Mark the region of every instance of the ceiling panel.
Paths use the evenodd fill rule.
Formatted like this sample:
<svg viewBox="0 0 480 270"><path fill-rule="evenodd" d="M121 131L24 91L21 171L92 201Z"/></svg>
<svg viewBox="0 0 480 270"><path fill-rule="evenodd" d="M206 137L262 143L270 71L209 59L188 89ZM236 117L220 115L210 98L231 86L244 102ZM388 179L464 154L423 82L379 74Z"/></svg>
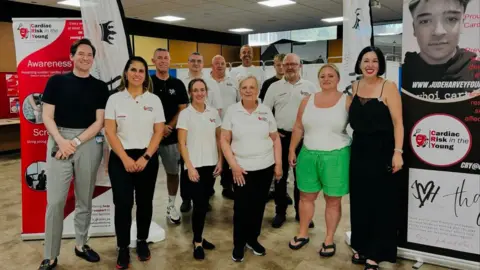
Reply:
<svg viewBox="0 0 480 270"><path fill-rule="evenodd" d="M168 15L183 17L187 20L171 23L171 24L223 32L228 32L228 29L242 27L252 28L256 32L274 32L332 25L321 21L322 18L342 16L342 6L343 0L296 0L296 5L272 8L257 4L261 0L122 0L126 16L154 22L153 17ZM380 0L382 7L372 11L374 22L401 20L402 15L402 0ZM35 0L36 4L64 8L77 9L79 8L58 5L56 0ZM18 0L15 2L32 3L28 0Z"/></svg>

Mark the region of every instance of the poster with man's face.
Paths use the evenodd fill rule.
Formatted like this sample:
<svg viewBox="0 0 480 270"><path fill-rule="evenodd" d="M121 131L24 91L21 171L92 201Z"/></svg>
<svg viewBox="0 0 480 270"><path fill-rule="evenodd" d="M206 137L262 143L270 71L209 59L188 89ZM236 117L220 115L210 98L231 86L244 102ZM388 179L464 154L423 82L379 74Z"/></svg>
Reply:
<svg viewBox="0 0 480 270"><path fill-rule="evenodd" d="M480 194L480 18L480 0L404 0L403 21L403 39L402 44L403 58L401 71L402 111L404 132L403 157L406 168L402 175L405 186L403 209L407 220L402 223L401 234L404 238L399 242L401 247L463 260L472 265L480 260L480 202L476 199ZM447 260L443 266L456 269L465 269L453 260Z"/></svg>
<svg viewBox="0 0 480 270"><path fill-rule="evenodd" d="M406 0L404 4L403 58L402 73L402 87L405 92L425 100L462 100L471 98L480 87L480 1L476 0Z"/></svg>

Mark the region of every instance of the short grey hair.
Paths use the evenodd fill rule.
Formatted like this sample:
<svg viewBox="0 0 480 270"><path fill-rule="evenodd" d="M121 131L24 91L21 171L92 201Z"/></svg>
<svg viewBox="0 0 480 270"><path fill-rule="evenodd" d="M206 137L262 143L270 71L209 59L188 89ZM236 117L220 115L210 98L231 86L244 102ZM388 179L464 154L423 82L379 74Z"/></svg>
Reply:
<svg viewBox="0 0 480 270"><path fill-rule="evenodd" d="M240 78L239 81L239 89L241 89L242 85L246 80L250 79L254 79L255 80L255 84L257 87L257 91L258 89L258 80L254 75L250 74L247 74L249 75Z"/></svg>

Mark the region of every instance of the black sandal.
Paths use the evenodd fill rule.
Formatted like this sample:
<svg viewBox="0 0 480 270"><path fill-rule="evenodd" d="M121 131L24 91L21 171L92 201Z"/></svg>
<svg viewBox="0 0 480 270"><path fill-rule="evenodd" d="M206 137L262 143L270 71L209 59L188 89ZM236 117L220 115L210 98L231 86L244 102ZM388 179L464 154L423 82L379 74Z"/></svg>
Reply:
<svg viewBox="0 0 480 270"><path fill-rule="evenodd" d="M292 245L290 241L289 244L290 249L294 250L298 250L304 246L309 242L309 238L297 238L296 235L293 239L295 243L299 242L301 244L296 245Z"/></svg>
<svg viewBox="0 0 480 270"><path fill-rule="evenodd" d="M319 255L323 257L331 257L335 255L336 251L336 244L334 243L330 245L325 245L325 243L322 243L322 248L319 252ZM332 249L334 250L330 252L326 252L327 249Z"/></svg>
<svg viewBox="0 0 480 270"><path fill-rule="evenodd" d="M361 255L358 253L354 253L351 259L352 263L355 264L365 264L366 262L366 257L362 255ZM358 258L355 257L355 255L358 255Z"/></svg>
<svg viewBox="0 0 480 270"><path fill-rule="evenodd" d="M374 265L370 264L366 262L365 265L365 266L364 270L375 270L379 269L379 265L378 264Z"/></svg>

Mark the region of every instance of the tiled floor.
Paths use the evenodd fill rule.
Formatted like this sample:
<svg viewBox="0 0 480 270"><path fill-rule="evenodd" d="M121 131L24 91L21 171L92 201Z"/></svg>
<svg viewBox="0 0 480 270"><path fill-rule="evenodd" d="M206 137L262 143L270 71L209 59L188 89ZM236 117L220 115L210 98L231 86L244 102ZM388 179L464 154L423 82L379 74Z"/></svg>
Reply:
<svg viewBox="0 0 480 270"><path fill-rule="evenodd" d="M166 196L166 186L163 168L160 168L155 197L154 220L166 230L166 239L162 242L151 245L152 259L146 263L140 263L132 255L132 269L216 269L220 270L235 269L252 269L256 270L267 269L277 270L288 269L308 270L329 269L333 270L346 269L363 269L363 267L353 265L350 261L351 252L344 240L344 234L349 228L349 202L346 196L343 201L343 216L336 235L337 253L334 257L327 259L320 258L316 253L322 243L324 235L324 206L322 197L318 199L315 217L316 228L311 231L311 242L301 250L294 252L288 248L288 241L293 237L297 230L297 224L293 218L293 208L289 207L289 217L287 223L280 229L271 229L270 222L274 215L274 203L270 202L267 206L260 242L267 248L267 255L263 257L257 257L247 251L244 263L235 263L231 261L232 238L232 212L233 202L222 198L220 184L216 184L216 194L212 199L213 211L207 215L207 221L204 237L218 246L216 250L207 252L207 260L198 262L194 260L192 256L190 215L183 215L183 224L176 226L167 223L165 218ZM21 221L20 162L18 154L8 156L0 156L0 218L0 269L5 270L13 269L18 270L37 269L43 257L43 248L42 241L25 241L20 240ZM99 264L91 264L77 258L73 253L74 240L63 240L58 269L115 269L116 256L115 245L115 238L111 237L92 238L89 243L103 258ZM385 265L385 268L396 269L411 269L413 262L409 261L399 260L396 265ZM444 269L440 267L424 265L421 270ZM176 204L180 204L179 198Z"/></svg>

